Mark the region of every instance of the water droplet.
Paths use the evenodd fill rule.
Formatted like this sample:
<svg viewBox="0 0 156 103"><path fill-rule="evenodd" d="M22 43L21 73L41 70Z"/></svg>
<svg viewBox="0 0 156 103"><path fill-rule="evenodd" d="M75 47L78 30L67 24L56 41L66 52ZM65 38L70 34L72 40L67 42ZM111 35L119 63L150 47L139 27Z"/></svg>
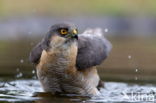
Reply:
<svg viewBox="0 0 156 103"><path fill-rule="evenodd" d="M35 70L32 70L32 74L35 74Z"/></svg>
<svg viewBox="0 0 156 103"><path fill-rule="evenodd" d="M138 72L138 69L135 69L135 72Z"/></svg>
<svg viewBox="0 0 156 103"><path fill-rule="evenodd" d="M23 76L23 74L21 72L17 74L16 77L19 78Z"/></svg>
<svg viewBox="0 0 156 103"><path fill-rule="evenodd" d="M33 76L32 79L37 79L37 77L35 76Z"/></svg>
<svg viewBox="0 0 156 103"><path fill-rule="evenodd" d="M108 29L106 28L105 27L104 32L108 32Z"/></svg>
<svg viewBox="0 0 156 103"><path fill-rule="evenodd" d="M131 59L132 58L130 54L128 57L128 59Z"/></svg>
<svg viewBox="0 0 156 103"><path fill-rule="evenodd" d="M20 63L24 63L24 60L22 59L21 58Z"/></svg>

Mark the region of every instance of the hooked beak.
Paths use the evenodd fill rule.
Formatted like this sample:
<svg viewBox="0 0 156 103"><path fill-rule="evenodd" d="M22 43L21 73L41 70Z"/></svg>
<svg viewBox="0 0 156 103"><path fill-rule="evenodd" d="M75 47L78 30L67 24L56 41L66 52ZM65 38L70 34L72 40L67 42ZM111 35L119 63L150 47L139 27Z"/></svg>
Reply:
<svg viewBox="0 0 156 103"><path fill-rule="evenodd" d="M75 35L72 37L78 40L78 35Z"/></svg>
<svg viewBox="0 0 156 103"><path fill-rule="evenodd" d="M78 40L78 31L75 29L73 29L71 34L71 38L74 38Z"/></svg>

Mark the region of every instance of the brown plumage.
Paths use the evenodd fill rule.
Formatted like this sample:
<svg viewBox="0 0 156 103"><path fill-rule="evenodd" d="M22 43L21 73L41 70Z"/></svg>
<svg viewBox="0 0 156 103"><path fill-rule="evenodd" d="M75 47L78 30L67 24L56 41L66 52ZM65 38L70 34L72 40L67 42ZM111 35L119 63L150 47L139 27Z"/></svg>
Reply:
<svg viewBox="0 0 156 103"><path fill-rule="evenodd" d="M110 44L103 36L99 30L93 31L89 31L82 34L77 35L77 29L74 25L67 23L63 23L61 24L57 24L51 27L50 31L48 32L44 38L32 51L30 55L30 61L36 65L37 73L37 75L40 81L43 88L46 92L52 92L53 94L58 93L68 93L84 95L97 95L101 93L98 90L99 84L101 83L95 66L100 64L107 56L110 50L111 45Z"/></svg>

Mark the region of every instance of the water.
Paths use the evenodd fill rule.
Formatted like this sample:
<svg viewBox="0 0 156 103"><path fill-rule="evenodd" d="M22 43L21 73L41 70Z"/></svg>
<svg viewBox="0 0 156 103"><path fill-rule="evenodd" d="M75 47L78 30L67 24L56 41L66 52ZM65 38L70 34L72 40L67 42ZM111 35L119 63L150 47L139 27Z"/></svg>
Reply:
<svg viewBox="0 0 156 103"><path fill-rule="evenodd" d="M146 84L142 85L133 83L115 82L105 82L105 88L100 89L101 95L93 97L92 98L79 96L73 95L66 95L54 96L49 93L44 93L42 89L38 80L28 79L26 80L15 80L8 82L0 82L0 102L6 103L10 103L14 102L15 103L30 103L35 102L46 103L44 102L52 103L56 102L57 103L74 103L72 102L81 103L123 103L121 102L126 103L124 102L131 103L131 102L138 103L146 103L156 101L155 98L156 89L155 85L149 84L148 85Z"/></svg>

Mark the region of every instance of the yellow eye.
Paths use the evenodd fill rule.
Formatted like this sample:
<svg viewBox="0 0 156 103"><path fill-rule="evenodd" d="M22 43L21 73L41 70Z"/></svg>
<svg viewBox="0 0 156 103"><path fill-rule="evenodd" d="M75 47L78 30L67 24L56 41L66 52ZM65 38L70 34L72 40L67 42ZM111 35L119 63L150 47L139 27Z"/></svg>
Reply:
<svg viewBox="0 0 156 103"><path fill-rule="evenodd" d="M65 29L61 29L60 32L62 35L65 35L69 32Z"/></svg>

